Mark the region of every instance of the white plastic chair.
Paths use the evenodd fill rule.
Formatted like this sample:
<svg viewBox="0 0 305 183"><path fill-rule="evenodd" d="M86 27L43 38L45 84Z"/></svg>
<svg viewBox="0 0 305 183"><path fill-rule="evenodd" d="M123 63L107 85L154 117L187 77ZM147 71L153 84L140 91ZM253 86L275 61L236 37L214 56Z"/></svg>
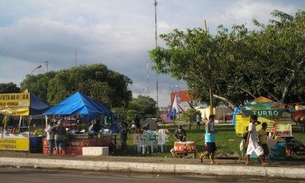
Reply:
<svg viewBox="0 0 305 183"><path fill-rule="evenodd" d="M152 153L154 152L154 148L157 149L157 132L149 130L147 130L147 131L142 134L146 133L145 134L147 139L146 143L148 144L146 145L151 147L151 151Z"/></svg>
<svg viewBox="0 0 305 183"><path fill-rule="evenodd" d="M161 134L163 135L159 135L157 139L157 145L160 146L161 150L161 152L164 152L164 145L166 142L168 138L168 135L166 134Z"/></svg>
<svg viewBox="0 0 305 183"><path fill-rule="evenodd" d="M134 134L132 135L135 146L135 148L136 148L138 153L140 153L141 149L142 144L141 146L140 134Z"/></svg>
<svg viewBox="0 0 305 183"><path fill-rule="evenodd" d="M142 154L145 154L147 152L148 155L149 153L149 149L148 148L150 144L149 138L148 135L143 133L141 137L141 145L140 145L142 149Z"/></svg>

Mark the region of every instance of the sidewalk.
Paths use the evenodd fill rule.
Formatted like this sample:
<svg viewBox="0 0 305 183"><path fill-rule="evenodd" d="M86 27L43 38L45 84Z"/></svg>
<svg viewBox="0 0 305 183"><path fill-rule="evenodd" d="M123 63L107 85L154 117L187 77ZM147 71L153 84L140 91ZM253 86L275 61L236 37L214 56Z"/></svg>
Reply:
<svg viewBox="0 0 305 183"><path fill-rule="evenodd" d="M252 165L248 166L244 165L244 160L220 159L216 159L216 165L210 165L208 159L204 159L203 165L198 159L186 158L166 158L144 157L112 156L48 156L41 154L30 153L0 152L0 166L32 167L35 168L48 168L71 169L85 170L108 171L143 172L160 174L164 173L192 175L218 175L241 176L245 176L249 175L254 176L279 177L290 178L305 179L305 160L297 161L298 160L286 161L272 161L269 166L265 167L261 166L256 160Z"/></svg>

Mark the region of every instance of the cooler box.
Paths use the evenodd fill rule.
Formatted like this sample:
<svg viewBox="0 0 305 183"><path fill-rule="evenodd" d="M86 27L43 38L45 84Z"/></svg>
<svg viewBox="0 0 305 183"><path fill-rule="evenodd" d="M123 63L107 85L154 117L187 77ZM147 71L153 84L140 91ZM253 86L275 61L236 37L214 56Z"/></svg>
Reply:
<svg viewBox="0 0 305 183"><path fill-rule="evenodd" d="M82 147L82 154L86 156L108 156L109 154L109 148L107 147Z"/></svg>

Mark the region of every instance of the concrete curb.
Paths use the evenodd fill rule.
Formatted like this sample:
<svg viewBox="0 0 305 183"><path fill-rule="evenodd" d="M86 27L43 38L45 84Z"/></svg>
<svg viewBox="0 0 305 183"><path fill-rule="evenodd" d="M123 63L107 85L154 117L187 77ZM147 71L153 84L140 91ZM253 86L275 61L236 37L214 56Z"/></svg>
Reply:
<svg viewBox="0 0 305 183"><path fill-rule="evenodd" d="M0 166L17 166L22 167L45 168L71 169L84 170L107 171L117 171L134 172L157 173L186 174L195 175L193 174L202 175L218 175L222 176L226 175L233 176L253 176L276 177L288 178L301 179L305 179L305 168L283 167L240 166L212 165L203 165L181 164L174 164L152 163L122 162L100 161L88 161L72 160L50 159L26 158L14 158L0 157Z"/></svg>

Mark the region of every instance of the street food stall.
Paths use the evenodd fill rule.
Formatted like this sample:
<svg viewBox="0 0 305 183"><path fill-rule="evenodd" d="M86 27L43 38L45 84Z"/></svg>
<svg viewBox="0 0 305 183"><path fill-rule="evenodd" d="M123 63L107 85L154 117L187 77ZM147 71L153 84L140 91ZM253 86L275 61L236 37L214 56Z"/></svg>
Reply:
<svg viewBox="0 0 305 183"><path fill-rule="evenodd" d="M277 159L286 159L286 144L290 141L293 136L292 131L292 123L290 113L286 111L284 105L264 97L259 97L252 101L253 102L248 103L241 107L241 113L236 115L235 114L236 123L235 121L236 127L235 125L236 134L242 134L246 132L246 128L249 124L249 120L251 115L258 115L258 121L262 123L267 123L267 127L266 131L269 136L268 142L272 142L273 146L268 148L271 148L270 154L272 158ZM263 127L261 125L257 125L256 128L257 131Z"/></svg>
<svg viewBox="0 0 305 183"><path fill-rule="evenodd" d="M267 130L265 130L269 133L272 133L273 136L274 131L275 133L274 128L276 128L276 126L280 126L285 125L291 123L290 116L290 114L286 112L284 106L267 98L263 97L259 97L252 101L253 102L248 103L241 107L241 112L235 116L236 122L235 121L235 126L236 134L243 134L246 130L246 128L249 124L249 120L251 115L257 115L258 117L258 121L267 123ZM287 131L282 133L279 131L276 133L281 134L287 136L292 136L292 131ZM257 130L261 129L261 125L257 125ZM279 127L277 129L279 130L284 129Z"/></svg>
<svg viewBox="0 0 305 183"><path fill-rule="evenodd" d="M0 114L2 118L2 124L0 131L0 150L13 151L23 151L38 152L43 149L41 145L42 139L42 135L38 135L39 127L44 127L39 123L44 124L44 117L40 114L50 107L35 96L33 93L26 91L22 93L16 93L0 94Z"/></svg>
<svg viewBox="0 0 305 183"><path fill-rule="evenodd" d="M71 119L74 115L80 116L81 119L79 123L76 122L76 124L86 128L81 131L83 132L75 133L70 133L68 132L66 140L65 154L70 155L83 155L83 150L87 147L105 147L112 148L113 144L113 139L111 133L104 133L103 129L100 129L100 121L104 121L96 119L104 119L100 116L107 115L111 115L111 111L102 105L96 102L92 99L85 95L80 92L76 92L76 93L65 99L61 102L55 106L44 112L44 115L47 115L54 119L57 118L64 118L64 121ZM43 139L43 153L46 154L48 153L48 141L45 139ZM91 123L96 130L94 134L90 133L88 129Z"/></svg>

